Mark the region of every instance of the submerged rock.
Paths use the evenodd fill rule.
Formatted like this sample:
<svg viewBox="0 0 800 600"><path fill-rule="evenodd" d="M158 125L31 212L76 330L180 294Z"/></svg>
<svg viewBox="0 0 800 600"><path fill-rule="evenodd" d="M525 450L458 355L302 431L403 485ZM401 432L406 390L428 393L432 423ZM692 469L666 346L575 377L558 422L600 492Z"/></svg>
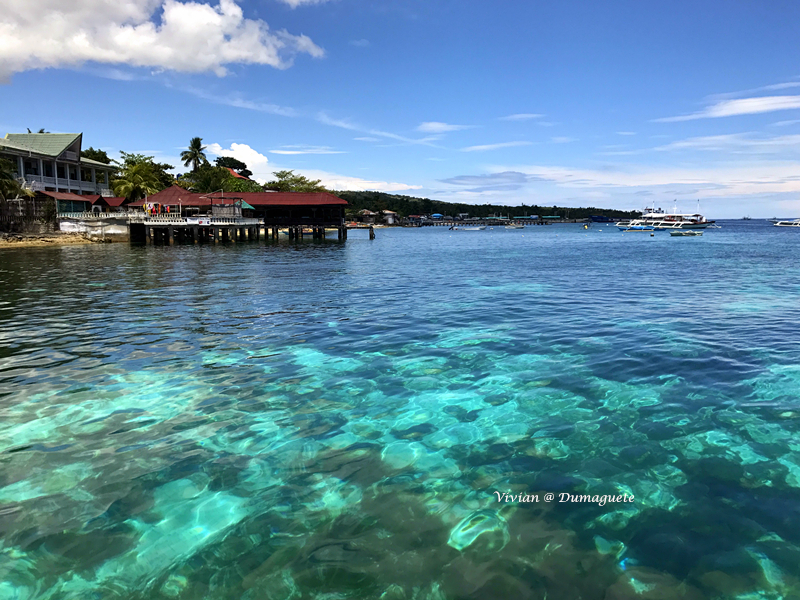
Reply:
<svg viewBox="0 0 800 600"><path fill-rule="evenodd" d="M504 548L510 538L507 522L499 515L495 511L483 509L474 512L463 520L453 529L447 542L449 546L461 551L473 544L482 534L488 534L490 538L487 544L489 550L498 550Z"/></svg>

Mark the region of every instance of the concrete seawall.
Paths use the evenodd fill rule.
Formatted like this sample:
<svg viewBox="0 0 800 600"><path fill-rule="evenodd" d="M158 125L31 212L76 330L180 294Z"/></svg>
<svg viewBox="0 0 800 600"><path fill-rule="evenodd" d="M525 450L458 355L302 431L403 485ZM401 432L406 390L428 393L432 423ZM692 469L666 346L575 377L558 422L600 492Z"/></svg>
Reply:
<svg viewBox="0 0 800 600"><path fill-rule="evenodd" d="M59 217L58 222L58 227L60 231L68 233L79 233L93 239L103 239L113 241L129 241L130 237L130 232L127 217L116 217L111 212L109 215L98 218L87 219L68 217Z"/></svg>

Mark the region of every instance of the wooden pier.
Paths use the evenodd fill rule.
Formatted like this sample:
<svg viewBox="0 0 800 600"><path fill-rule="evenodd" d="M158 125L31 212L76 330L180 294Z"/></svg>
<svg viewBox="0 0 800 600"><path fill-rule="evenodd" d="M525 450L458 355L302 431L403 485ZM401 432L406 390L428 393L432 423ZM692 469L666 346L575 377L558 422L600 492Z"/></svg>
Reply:
<svg viewBox="0 0 800 600"><path fill-rule="evenodd" d="M261 240L262 228L265 239L277 240L281 230L286 230L289 240L302 240L304 231L312 230L314 240L325 239L327 226L321 225L302 226L298 225L285 226L274 224L264 224L261 219L247 218L203 217L182 217L165 215L153 216L134 214L129 216L130 240L135 243L149 243L166 245L195 243L217 243L255 241ZM343 225L336 226L339 240L347 240L347 227ZM370 226L370 239L374 239L374 232Z"/></svg>

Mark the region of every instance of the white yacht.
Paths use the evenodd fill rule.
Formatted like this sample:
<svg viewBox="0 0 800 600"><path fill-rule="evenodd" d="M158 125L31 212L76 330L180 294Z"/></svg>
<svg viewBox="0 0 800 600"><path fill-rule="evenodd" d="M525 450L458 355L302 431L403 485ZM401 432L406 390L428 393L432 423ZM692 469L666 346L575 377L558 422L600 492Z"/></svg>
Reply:
<svg viewBox="0 0 800 600"><path fill-rule="evenodd" d="M617 227L622 230L629 230L634 228L651 227L656 231L673 230L681 229L686 230L705 229L715 225L715 221L709 221L702 214L696 213L678 213L677 211L670 213L666 213L661 209L646 209L641 217L625 222L616 223Z"/></svg>
<svg viewBox="0 0 800 600"><path fill-rule="evenodd" d="M800 227L800 219L795 219L793 220L785 220L773 221L774 226L781 227Z"/></svg>

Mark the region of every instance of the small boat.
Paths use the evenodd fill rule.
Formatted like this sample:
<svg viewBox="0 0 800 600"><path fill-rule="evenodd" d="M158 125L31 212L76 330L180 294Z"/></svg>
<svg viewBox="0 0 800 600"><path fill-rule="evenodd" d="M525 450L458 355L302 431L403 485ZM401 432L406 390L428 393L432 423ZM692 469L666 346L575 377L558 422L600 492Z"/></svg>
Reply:
<svg viewBox="0 0 800 600"><path fill-rule="evenodd" d="M779 220L773 221L774 226L781 227L800 227L800 219L795 219L793 220Z"/></svg>
<svg viewBox="0 0 800 600"><path fill-rule="evenodd" d="M453 226L449 229L451 230L470 231L474 231L485 230L487 226Z"/></svg>
<svg viewBox="0 0 800 600"><path fill-rule="evenodd" d="M703 231L695 230L677 230L673 231L669 231L671 236L682 237L694 237L703 235Z"/></svg>
<svg viewBox="0 0 800 600"><path fill-rule="evenodd" d="M525 226L520 224L510 224L505 226L505 229L525 229Z"/></svg>
<svg viewBox="0 0 800 600"><path fill-rule="evenodd" d="M654 227L651 225L633 224L625 226L617 226L621 231L626 232L650 231L650 232L654 231Z"/></svg>

